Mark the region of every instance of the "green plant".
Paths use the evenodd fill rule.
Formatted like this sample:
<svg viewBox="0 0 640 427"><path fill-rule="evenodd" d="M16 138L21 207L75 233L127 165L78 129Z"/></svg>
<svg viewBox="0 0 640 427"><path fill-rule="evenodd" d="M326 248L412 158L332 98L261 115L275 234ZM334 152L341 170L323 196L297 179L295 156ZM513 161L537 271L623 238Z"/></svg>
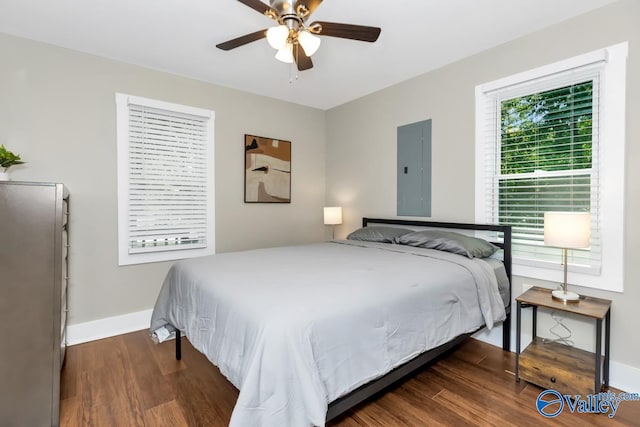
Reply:
<svg viewBox="0 0 640 427"><path fill-rule="evenodd" d="M5 170L12 166L25 163L21 160L20 156L15 154L12 152L7 150L4 145L0 145L0 168Z"/></svg>

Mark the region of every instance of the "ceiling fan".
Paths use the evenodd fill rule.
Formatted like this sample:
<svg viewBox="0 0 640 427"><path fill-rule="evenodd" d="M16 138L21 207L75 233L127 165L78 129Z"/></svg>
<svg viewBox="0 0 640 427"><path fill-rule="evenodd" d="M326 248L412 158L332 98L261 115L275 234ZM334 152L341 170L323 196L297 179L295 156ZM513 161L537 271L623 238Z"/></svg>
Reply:
<svg viewBox="0 0 640 427"><path fill-rule="evenodd" d="M296 62L298 70L302 71L312 68L313 64L310 58L318 49L321 41L318 35L336 37L369 42L376 42L382 29L374 27L319 21L307 24L308 18L322 2L322 0L270 0L270 6L259 0L237 0L245 5L261 13L277 22L277 26L255 32L218 44L218 48L227 51L266 37L270 45L277 50L276 59L288 63Z"/></svg>

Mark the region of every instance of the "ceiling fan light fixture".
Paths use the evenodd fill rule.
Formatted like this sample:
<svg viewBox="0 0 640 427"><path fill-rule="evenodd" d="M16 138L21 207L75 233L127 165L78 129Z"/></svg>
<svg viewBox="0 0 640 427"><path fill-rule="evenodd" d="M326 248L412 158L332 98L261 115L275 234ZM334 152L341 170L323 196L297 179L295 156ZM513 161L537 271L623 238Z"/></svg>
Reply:
<svg viewBox="0 0 640 427"><path fill-rule="evenodd" d="M304 51L308 57L311 57L318 49L321 43L321 39L313 34L306 30L301 30L298 35L298 40Z"/></svg>
<svg viewBox="0 0 640 427"><path fill-rule="evenodd" d="M266 36L269 44L273 49L279 50L283 48L287 43L289 35L289 28L285 25L279 25L279 26L268 28Z"/></svg>
<svg viewBox="0 0 640 427"><path fill-rule="evenodd" d="M227 51L243 46L261 39L266 38L270 46L276 50L275 56L277 60L290 64L295 62L298 71L304 71L313 68L313 63L310 57L320 48L321 40L318 36L326 36L368 42L376 42L381 32L381 28L368 26L321 21L317 21L306 24L309 18L324 0L236 0L244 5L275 21L272 28L263 29L217 44L217 48ZM289 67L291 72L294 67Z"/></svg>
<svg viewBox="0 0 640 427"><path fill-rule="evenodd" d="M276 59L282 62L287 63L293 63L294 59L293 54L293 45L290 43L286 43L286 45L280 49L278 51L275 56Z"/></svg>

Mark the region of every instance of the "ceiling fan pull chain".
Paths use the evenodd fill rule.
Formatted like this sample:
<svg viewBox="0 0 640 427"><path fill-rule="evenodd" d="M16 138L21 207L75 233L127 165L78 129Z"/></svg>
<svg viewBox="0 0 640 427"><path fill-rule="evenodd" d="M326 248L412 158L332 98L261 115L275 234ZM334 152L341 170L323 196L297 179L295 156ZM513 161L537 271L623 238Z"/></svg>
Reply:
<svg viewBox="0 0 640 427"><path fill-rule="evenodd" d="M293 62L297 65L294 67L292 62L292 66L294 70L295 75L295 79L297 82L298 78L298 68L297 64L299 64L299 53L300 47L299 43L296 43L295 46L296 61Z"/></svg>
<svg viewBox="0 0 640 427"><path fill-rule="evenodd" d="M298 53L299 49L297 44L294 47L295 61L289 64L289 83L292 84L294 80L298 81L298 69L296 64L298 64Z"/></svg>
<svg viewBox="0 0 640 427"><path fill-rule="evenodd" d="M295 62L290 64L289 65L289 83L292 84L293 84L294 80L297 81L298 79L298 71L296 65L295 67Z"/></svg>

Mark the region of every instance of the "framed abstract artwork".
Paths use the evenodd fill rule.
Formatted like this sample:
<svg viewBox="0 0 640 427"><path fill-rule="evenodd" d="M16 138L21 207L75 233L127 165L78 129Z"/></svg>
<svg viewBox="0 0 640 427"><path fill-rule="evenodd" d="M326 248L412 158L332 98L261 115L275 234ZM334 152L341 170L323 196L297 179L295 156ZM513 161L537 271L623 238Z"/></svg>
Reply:
<svg viewBox="0 0 640 427"><path fill-rule="evenodd" d="M245 203L291 203L291 142L270 138L249 135L245 135L244 145L245 151L245 188L244 193Z"/></svg>

